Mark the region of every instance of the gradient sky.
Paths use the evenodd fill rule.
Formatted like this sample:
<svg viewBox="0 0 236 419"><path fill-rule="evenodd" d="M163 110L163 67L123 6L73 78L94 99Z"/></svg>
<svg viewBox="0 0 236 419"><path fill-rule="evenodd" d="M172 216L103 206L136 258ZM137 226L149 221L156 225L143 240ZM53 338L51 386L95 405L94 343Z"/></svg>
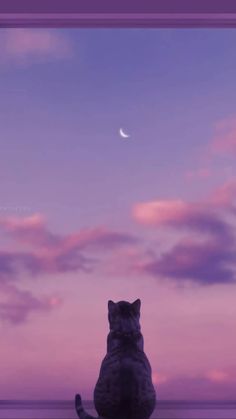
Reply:
<svg viewBox="0 0 236 419"><path fill-rule="evenodd" d="M107 299L132 301L141 298L141 323L146 351L152 366L158 399L234 399L236 389L235 337L236 245L235 223L236 205L236 113L235 109L236 31L223 29L151 29L72 29L60 30L38 29L0 29L0 245L0 320L1 348L0 399L73 399L75 392L80 392L83 398L91 399L102 359L105 354L108 329ZM131 136L126 141L118 135L121 127Z"/></svg>

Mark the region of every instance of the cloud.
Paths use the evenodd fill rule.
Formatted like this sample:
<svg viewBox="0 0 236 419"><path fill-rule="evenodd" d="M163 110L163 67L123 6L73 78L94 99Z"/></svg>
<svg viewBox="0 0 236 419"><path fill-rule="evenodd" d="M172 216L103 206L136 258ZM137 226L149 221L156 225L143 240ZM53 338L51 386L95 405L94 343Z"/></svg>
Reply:
<svg viewBox="0 0 236 419"><path fill-rule="evenodd" d="M29 252L5 251L0 251L0 281L7 277L13 278L17 275L18 271L25 270L33 275L40 271L41 267L41 263L40 258L33 254Z"/></svg>
<svg viewBox="0 0 236 419"><path fill-rule="evenodd" d="M236 182L228 182L216 189L204 200L197 202L186 202L182 200L171 200L167 201L159 200L141 203L136 204L133 209L133 217L140 223L154 227L157 231L160 228L172 228L178 233L185 233L185 238L179 238L177 243L165 252L160 252L159 256L150 255L149 260L136 264L136 268L137 272L151 275L157 278L167 278L180 282L187 281L191 281L199 285L226 284L235 283L236 259L235 232L235 228L228 216L235 213Z"/></svg>
<svg viewBox="0 0 236 419"><path fill-rule="evenodd" d="M221 177L226 178L234 178L233 163L232 159L236 153L236 116L230 116L216 122L213 126L213 135L206 145L200 147L200 154L197 156L200 160L197 168L186 171L185 177L188 181L209 179L208 178L213 177L214 173L219 174L219 170L221 173Z"/></svg>
<svg viewBox="0 0 236 419"><path fill-rule="evenodd" d="M100 228L86 229L82 230L78 233L70 235L64 240L64 246L68 248L90 249L91 250L105 249L107 250L111 249L125 245L134 244L138 241L135 237L129 234L112 231L110 231L106 228L102 227L98 227Z"/></svg>
<svg viewBox="0 0 236 419"><path fill-rule="evenodd" d="M11 62L11 63L27 65L35 62L62 59L69 57L72 53L72 48L68 40L58 30L21 28L12 28L8 29L2 30L0 46L1 48L1 62Z"/></svg>
<svg viewBox="0 0 236 419"><path fill-rule="evenodd" d="M213 139L210 143L208 148L210 154L215 155L231 155L236 153L236 117L229 117L231 118L226 118L216 124L215 129L215 135Z"/></svg>
<svg viewBox="0 0 236 419"><path fill-rule="evenodd" d="M183 228L193 230L200 232L209 232L213 234L227 234L229 227L226 222L222 220L215 210L217 209L213 207L214 198L217 205L218 201L213 194L212 200L212 204L210 207L208 202L190 203L179 200L171 200L167 201L159 200L136 204L133 209L133 216L135 220L143 224L159 227Z"/></svg>
<svg viewBox="0 0 236 419"><path fill-rule="evenodd" d="M33 313L41 313L45 312L46 313L57 307L61 305L62 300L56 296L44 297L38 298L32 295L30 291L20 290L15 286L4 283L0 283L0 319L8 322L15 325L21 324L26 322Z"/></svg>
<svg viewBox="0 0 236 419"><path fill-rule="evenodd" d="M230 377L229 373L226 372L221 370L211 370L207 372L205 376L206 376L206 378L213 382L219 383L222 382L226 382L231 381L231 377Z"/></svg>
<svg viewBox="0 0 236 419"><path fill-rule="evenodd" d="M20 290L15 286L14 282L19 283L19 279L26 274L30 277L35 278L45 274L59 274L69 272L91 272L98 263L98 259L93 258L95 254L102 257L105 251L111 252L114 250L125 248L136 243L137 239L129 234L112 231L104 227L86 229L70 234L56 234L50 231L47 225L45 218L40 214L36 214L26 217L0 217L0 228L9 239L10 237L17 246L16 251L11 244L11 249L0 250L0 320L6 320L13 324L18 324L25 322L33 312L47 312L61 304L61 300L55 296L40 298L36 298L30 292Z"/></svg>
<svg viewBox="0 0 236 419"><path fill-rule="evenodd" d="M0 227L9 235L20 242L29 244L33 245L37 247L52 248L57 246L61 243L62 239L60 236L52 233L46 228L46 221L44 217L40 214L36 214L26 217L19 217L15 216L5 217L0 217Z"/></svg>
<svg viewBox="0 0 236 419"><path fill-rule="evenodd" d="M0 226L4 231L15 239L22 243L26 243L32 245L37 248L43 248L49 250L59 250L63 249L67 250L74 249L99 249L97 248L108 249L124 244L128 244L136 242L135 238L129 234L111 231L104 227L91 228L83 229L75 233L65 235L53 234L47 227L45 218L40 214L34 214L34 215L22 218L18 217L4 217L0 218Z"/></svg>
<svg viewBox="0 0 236 419"><path fill-rule="evenodd" d="M7 274L11 278L16 278L22 271L26 271L30 275L37 275L47 273L54 273L75 272L81 270L85 272L91 271L97 262L94 258L94 250L98 254L99 251L110 251L114 249L136 243L137 239L128 234L108 230L104 227L85 229L75 233L69 234L55 234L50 231L46 224L46 220L39 213L32 216L23 218L17 217L0 217L0 228L10 237L22 245L30 245L30 251L4 251L0 253L0 270L2 280L6 280ZM87 256L89 252L92 256Z"/></svg>
<svg viewBox="0 0 236 419"><path fill-rule="evenodd" d="M4 282L7 280L16 280L23 274L27 274L34 277L45 274L49 274L80 271L89 272L94 264L93 259L72 251L68 252L59 252L38 254L32 250L31 252L11 251L0 251L0 282Z"/></svg>
<svg viewBox="0 0 236 419"><path fill-rule="evenodd" d="M152 372L152 381L154 385L158 385L162 383L167 382L168 378L165 374L158 372L154 371L156 372Z"/></svg>
<svg viewBox="0 0 236 419"><path fill-rule="evenodd" d="M159 257L139 266L139 271L150 274L158 278L164 277L182 281L190 280L200 285L209 285L220 284L235 283L235 269L231 268L236 266L236 258L235 249L231 249L230 243L228 246L224 247L220 241L209 240L202 243L198 243L195 241L184 239L174 246L171 250L164 253Z"/></svg>
<svg viewBox="0 0 236 419"><path fill-rule="evenodd" d="M236 182L235 180L231 180L226 182L222 185L217 188L216 189L216 190L211 193L208 200L209 205L213 206L219 209L223 209L229 212L235 212L236 206Z"/></svg>

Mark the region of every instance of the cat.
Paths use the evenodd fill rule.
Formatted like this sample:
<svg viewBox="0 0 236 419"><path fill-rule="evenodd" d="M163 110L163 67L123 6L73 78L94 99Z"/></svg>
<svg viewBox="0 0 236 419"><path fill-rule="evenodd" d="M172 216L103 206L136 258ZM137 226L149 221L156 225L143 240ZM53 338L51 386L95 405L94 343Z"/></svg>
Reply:
<svg viewBox="0 0 236 419"><path fill-rule="evenodd" d="M156 393L152 382L151 367L149 362L144 352L144 343L139 320L140 314L141 300L138 299L132 303L121 301L115 303L109 299L108 304L108 317L110 329L107 339L107 353L102 362L98 379L94 391L94 405L99 416L97 419L149 419L155 408L156 402ZM78 393L75 398L75 405L76 411L80 419L95 419L84 410L81 399L81 397Z"/></svg>

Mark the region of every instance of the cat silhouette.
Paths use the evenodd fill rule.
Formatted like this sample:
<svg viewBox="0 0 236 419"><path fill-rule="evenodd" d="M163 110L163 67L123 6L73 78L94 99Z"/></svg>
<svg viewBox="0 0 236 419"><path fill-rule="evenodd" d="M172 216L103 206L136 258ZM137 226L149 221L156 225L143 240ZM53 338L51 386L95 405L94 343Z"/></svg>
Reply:
<svg viewBox="0 0 236 419"><path fill-rule="evenodd" d="M94 403L99 419L149 419L155 408L156 402L156 393L152 382L151 367L147 357L144 352L144 342L140 325L140 314L141 300L138 299L132 303L121 301L115 303L109 299L108 304L108 317L110 329L107 339L107 353L102 362L98 379L94 391ZM80 419L96 419L84 410L81 397L78 393L75 398L75 405L76 411Z"/></svg>

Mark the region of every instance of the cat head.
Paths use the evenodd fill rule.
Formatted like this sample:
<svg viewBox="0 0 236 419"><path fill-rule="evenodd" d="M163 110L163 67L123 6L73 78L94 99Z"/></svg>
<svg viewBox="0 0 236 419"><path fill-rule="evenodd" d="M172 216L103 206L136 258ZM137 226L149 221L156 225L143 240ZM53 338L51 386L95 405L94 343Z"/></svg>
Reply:
<svg viewBox="0 0 236 419"><path fill-rule="evenodd" d="M111 300L108 301L108 317L110 329L115 330L122 330L128 332L132 330L140 329L139 323L140 313L141 301L142 300L138 299L131 303L124 301L120 301L116 303Z"/></svg>

